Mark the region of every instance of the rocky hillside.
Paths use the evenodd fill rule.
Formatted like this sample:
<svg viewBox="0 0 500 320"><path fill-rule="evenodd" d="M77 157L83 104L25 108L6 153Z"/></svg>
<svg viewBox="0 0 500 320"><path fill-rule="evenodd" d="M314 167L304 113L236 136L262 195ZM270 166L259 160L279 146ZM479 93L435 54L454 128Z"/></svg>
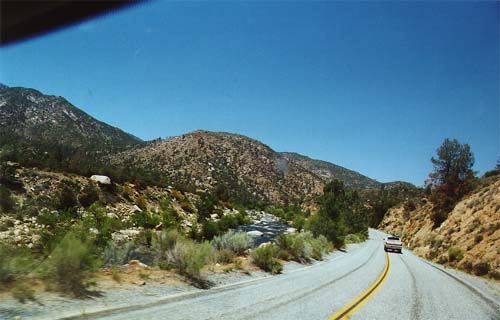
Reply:
<svg viewBox="0 0 500 320"><path fill-rule="evenodd" d="M400 233L405 244L420 256L437 262L455 267L479 275L488 275L493 278L500 279L500 183L499 176L482 180L480 186L458 203L440 227L434 229L431 218L432 204L424 200L422 205L408 204L389 210L380 226L382 230L391 233Z"/></svg>
<svg viewBox="0 0 500 320"><path fill-rule="evenodd" d="M204 190L213 188L219 185L225 185L229 190L238 192L240 197L252 196L265 200L282 203L294 200L304 199L321 193L324 185L323 180L297 163L288 159L260 142L241 135L203 131L197 131L177 137L150 142L146 146L125 151L112 157L111 162L120 165L140 167L146 170L153 170L164 173L174 181L181 182L198 189Z"/></svg>
<svg viewBox="0 0 500 320"><path fill-rule="evenodd" d="M139 139L119 129L97 120L74 106L62 97L45 95L36 90L19 87L10 88L2 84L0 88L0 143L24 142L33 145L56 145L68 148L83 148L87 150L99 151L120 150L136 145L141 141Z"/></svg>
<svg viewBox="0 0 500 320"><path fill-rule="evenodd" d="M359 173L326 161L312 159L306 156L300 154L289 152L282 152L283 157L288 160L296 163L320 177L326 182L336 179L343 181L347 187L361 189L377 187L380 183Z"/></svg>

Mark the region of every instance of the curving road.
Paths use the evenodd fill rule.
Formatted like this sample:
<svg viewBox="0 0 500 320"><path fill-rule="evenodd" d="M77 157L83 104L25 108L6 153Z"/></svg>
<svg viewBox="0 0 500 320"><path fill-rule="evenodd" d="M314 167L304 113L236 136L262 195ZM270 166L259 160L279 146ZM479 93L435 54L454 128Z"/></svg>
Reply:
<svg viewBox="0 0 500 320"><path fill-rule="evenodd" d="M334 315L343 309L378 281L386 268L386 257L381 239L385 234L370 229L370 239L364 244L356 246L347 253L337 252L326 261L311 266L281 275L227 288L211 289L203 293L172 300L172 301L136 310L123 310L94 316L95 318L112 319L284 319L334 319ZM389 253L389 266L387 274L381 283L352 315L349 319L488 319L500 319L500 304L488 293L471 286L460 278L455 278L415 256L409 251L404 250L403 254Z"/></svg>

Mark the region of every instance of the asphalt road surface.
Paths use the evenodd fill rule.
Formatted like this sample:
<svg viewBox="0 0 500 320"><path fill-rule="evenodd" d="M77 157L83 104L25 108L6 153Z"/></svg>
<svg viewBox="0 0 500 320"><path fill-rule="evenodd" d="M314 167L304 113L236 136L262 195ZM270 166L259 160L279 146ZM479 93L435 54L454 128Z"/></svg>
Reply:
<svg viewBox="0 0 500 320"><path fill-rule="evenodd" d="M350 319L459 319L500 319L500 306L497 301L474 287L470 287L403 249L403 254L384 252L382 240L383 234L370 229L370 240L346 253L338 252L326 261L292 272L229 288L208 290L202 294L132 311L122 311L103 316L104 319L279 319L342 319L343 310ZM349 314L349 307L353 301L359 301L359 297L367 297L356 305Z"/></svg>

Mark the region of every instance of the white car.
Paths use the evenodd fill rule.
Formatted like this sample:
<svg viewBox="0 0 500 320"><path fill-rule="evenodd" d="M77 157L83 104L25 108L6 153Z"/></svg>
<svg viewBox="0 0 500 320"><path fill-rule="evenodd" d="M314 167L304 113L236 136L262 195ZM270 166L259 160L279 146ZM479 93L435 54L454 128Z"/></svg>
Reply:
<svg viewBox="0 0 500 320"><path fill-rule="evenodd" d="M384 249L386 252L390 250L391 251L395 251L401 253L402 253L402 243L399 237L397 236L388 236L388 237L384 239Z"/></svg>

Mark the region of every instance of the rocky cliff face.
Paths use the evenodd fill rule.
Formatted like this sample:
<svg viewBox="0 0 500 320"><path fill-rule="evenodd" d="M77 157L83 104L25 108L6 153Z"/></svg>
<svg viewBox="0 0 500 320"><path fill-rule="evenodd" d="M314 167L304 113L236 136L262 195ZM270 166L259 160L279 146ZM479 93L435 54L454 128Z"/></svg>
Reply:
<svg viewBox="0 0 500 320"><path fill-rule="evenodd" d="M45 95L36 90L18 87L10 88L3 86L0 90L0 134L1 142L7 142L20 141L31 144L41 144L56 145L73 148L84 148L90 150L118 150L137 145L141 140L116 128L99 121L74 106L62 97Z"/></svg>
<svg viewBox="0 0 500 320"><path fill-rule="evenodd" d="M480 275L488 275L496 279L500 279L500 181L498 176L481 181L481 185L474 191L457 204L448 217L438 228L434 228L431 218L432 204L428 203L414 208L402 206L389 210L380 226L382 230L391 233L401 233L403 242L417 254L428 259Z"/></svg>
<svg viewBox="0 0 500 320"><path fill-rule="evenodd" d="M164 173L176 181L182 181L199 189L206 190L222 184L233 190L242 190L258 198L284 203L289 200L303 199L321 193L324 183L321 179L298 164L289 160L262 143L244 136L234 134L203 131L196 131L178 137L152 142L143 147L125 151L112 157L111 161L116 164L137 166L147 170L154 170Z"/></svg>

